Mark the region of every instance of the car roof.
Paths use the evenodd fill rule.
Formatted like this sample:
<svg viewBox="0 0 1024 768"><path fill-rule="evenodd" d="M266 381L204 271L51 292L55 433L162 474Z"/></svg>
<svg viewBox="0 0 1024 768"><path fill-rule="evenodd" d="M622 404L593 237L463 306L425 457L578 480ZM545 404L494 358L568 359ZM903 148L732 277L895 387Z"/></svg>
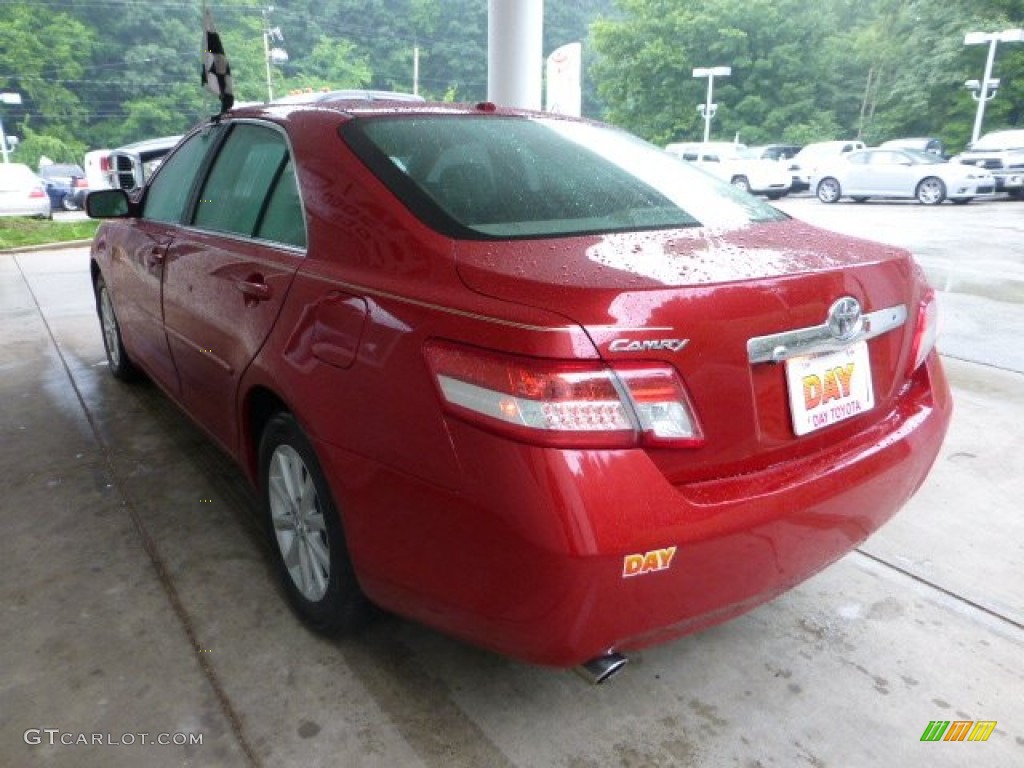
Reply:
<svg viewBox="0 0 1024 768"><path fill-rule="evenodd" d="M40 168L40 173L45 172L51 172L64 173L71 172L84 173L83 169L79 165L72 163L51 163Z"/></svg>
<svg viewBox="0 0 1024 768"><path fill-rule="evenodd" d="M238 107L212 120L259 117L279 121L299 112L322 115L329 113L349 117L392 114L443 115L481 115L514 116L533 118L541 117L551 120L581 120L551 113L499 106L488 102L466 103L433 102L420 99L383 99L355 97L351 95L371 92L335 91L316 101L274 102Z"/></svg>
<svg viewBox="0 0 1024 768"><path fill-rule="evenodd" d="M883 142L878 146L883 147L908 147L913 148L919 145L926 145L932 143L942 143L940 139L933 137L907 137L901 138L891 139Z"/></svg>
<svg viewBox="0 0 1024 768"><path fill-rule="evenodd" d="M168 149L172 148L179 142L182 137L181 135L177 135L151 139L147 139L124 145L117 148L112 151L142 152L157 149Z"/></svg>
<svg viewBox="0 0 1024 768"><path fill-rule="evenodd" d="M425 99L420 96L403 92L360 89L340 89L328 91L306 91L281 97L270 103L274 104L318 103L337 101L385 101L425 103Z"/></svg>
<svg viewBox="0 0 1024 768"><path fill-rule="evenodd" d="M11 176L25 175L26 172L34 177L37 176L28 165L21 163L0 163L0 174Z"/></svg>
<svg viewBox="0 0 1024 768"><path fill-rule="evenodd" d="M1005 137L1013 139L1019 139L1024 140L1024 129L1007 129L1003 130L993 131L984 135L982 138L986 138L996 136L1001 137Z"/></svg>
<svg viewBox="0 0 1024 768"><path fill-rule="evenodd" d="M683 142L679 143L670 143L665 148L671 150L690 149L700 149L719 150L727 148L746 149L746 145L729 142Z"/></svg>

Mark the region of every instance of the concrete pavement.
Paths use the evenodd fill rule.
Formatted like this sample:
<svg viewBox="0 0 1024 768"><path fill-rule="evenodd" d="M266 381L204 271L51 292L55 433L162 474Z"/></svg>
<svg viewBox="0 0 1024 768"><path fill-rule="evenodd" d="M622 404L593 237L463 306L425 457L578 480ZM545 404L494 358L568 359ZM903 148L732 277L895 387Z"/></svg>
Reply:
<svg viewBox="0 0 1024 768"><path fill-rule="evenodd" d="M929 482L907 508L863 547L797 589L731 623L634 656L625 673L608 685L592 689L570 673L530 667L484 653L401 619L384 617L362 635L331 643L306 632L289 612L275 585L242 476L151 384L123 385L108 376L88 282L86 248L0 256L0 605L0 766L563 766L567 768L673 766L1018 766L1024 764L1024 442L1024 375L973 363L946 360L958 404L951 433ZM932 720L998 721L988 742L922 743L921 734Z"/></svg>

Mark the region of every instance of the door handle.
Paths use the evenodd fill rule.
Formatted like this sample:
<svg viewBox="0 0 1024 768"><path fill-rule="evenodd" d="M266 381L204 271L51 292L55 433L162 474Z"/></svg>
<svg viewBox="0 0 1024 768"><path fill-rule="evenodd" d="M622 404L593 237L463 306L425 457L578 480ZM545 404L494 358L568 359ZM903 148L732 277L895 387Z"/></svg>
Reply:
<svg viewBox="0 0 1024 768"><path fill-rule="evenodd" d="M245 295L247 304L251 301L264 301L269 300L272 296L272 288L263 280L262 276L253 276L246 280L241 280L236 282L236 286L239 291Z"/></svg>
<svg viewBox="0 0 1024 768"><path fill-rule="evenodd" d="M147 257L145 259L145 266L150 269L156 268L162 266L165 260L167 244L161 244L159 245L154 245L150 250Z"/></svg>

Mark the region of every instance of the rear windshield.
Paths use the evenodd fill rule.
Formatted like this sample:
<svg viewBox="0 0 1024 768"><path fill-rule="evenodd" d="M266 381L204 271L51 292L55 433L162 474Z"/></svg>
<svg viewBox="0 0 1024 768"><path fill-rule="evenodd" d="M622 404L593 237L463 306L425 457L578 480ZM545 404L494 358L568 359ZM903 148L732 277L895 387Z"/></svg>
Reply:
<svg viewBox="0 0 1024 768"><path fill-rule="evenodd" d="M555 119L464 115L367 116L347 122L340 131L349 145L414 214L436 229L455 237L482 239L530 238L655 229L702 227L733 230L757 222L787 218L782 213L625 132L599 125Z"/></svg>

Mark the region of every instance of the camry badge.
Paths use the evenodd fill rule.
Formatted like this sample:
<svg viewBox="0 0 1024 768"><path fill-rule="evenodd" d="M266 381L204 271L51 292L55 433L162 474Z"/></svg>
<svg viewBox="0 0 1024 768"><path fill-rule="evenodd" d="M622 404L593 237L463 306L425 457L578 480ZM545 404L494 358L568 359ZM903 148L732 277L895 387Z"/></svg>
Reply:
<svg viewBox="0 0 1024 768"><path fill-rule="evenodd" d="M612 341L608 348L610 352L638 352L663 350L673 352L677 352L683 349L688 343L689 339L678 339L674 338L666 339L635 340L619 338Z"/></svg>
<svg viewBox="0 0 1024 768"><path fill-rule="evenodd" d="M826 323L828 329L834 338L840 341L846 341L850 340L859 334L863 326L863 318L861 306L857 299L847 296L839 299L829 308Z"/></svg>

